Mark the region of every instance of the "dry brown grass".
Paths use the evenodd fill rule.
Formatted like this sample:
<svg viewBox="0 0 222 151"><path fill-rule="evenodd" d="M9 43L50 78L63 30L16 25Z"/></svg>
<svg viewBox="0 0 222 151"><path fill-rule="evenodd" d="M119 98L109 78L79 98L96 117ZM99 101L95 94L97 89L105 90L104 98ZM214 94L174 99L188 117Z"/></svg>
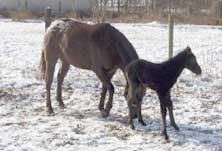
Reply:
<svg viewBox="0 0 222 151"><path fill-rule="evenodd" d="M167 23L168 21L168 14L146 14L142 15L132 14L130 15L121 15L112 19L113 22L118 22L135 23L141 23L148 22L157 21L161 23ZM214 17L208 16L196 16L178 15L174 15L174 21L175 23L184 24L189 24L206 25L221 25L222 23L222 19L218 19Z"/></svg>
<svg viewBox="0 0 222 151"><path fill-rule="evenodd" d="M161 23L167 23L168 21L168 14L160 13L155 14L149 13L151 14L146 13L126 14L128 15L123 14L119 14L116 12L107 12L106 21L107 22L118 22L131 23L148 22L157 21ZM222 25L222 19L217 19L216 17L204 16L198 16L192 15L194 16L188 15L174 15L174 19L175 23L188 24L210 25ZM34 19L43 18L44 16L44 12L39 13L35 13L28 11L7 10L0 10L0 15L7 18L12 18L12 20L17 21L22 21L26 19ZM91 21L95 21L95 19L88 15L87 16L81 15L72 11L71 12L67 12L62 15L62 17L67 17ZM54 14L53 17L57 18Z"/></svg>
<svg viewBox="0 0 222 151"><path fill-rule="evenodd" d="M17 21L21 21L27 19L35 19L36 17L32 12L28 11L10 11L9 14L9 16L12 20Z"/></svg>
<svg viewBox="0 0 222 151"><path fill-rule="evenodd" d="M64 17L73 18L78 18L78 16L75 12L71 11L64 13L63 17L64 15Z"/></svg>

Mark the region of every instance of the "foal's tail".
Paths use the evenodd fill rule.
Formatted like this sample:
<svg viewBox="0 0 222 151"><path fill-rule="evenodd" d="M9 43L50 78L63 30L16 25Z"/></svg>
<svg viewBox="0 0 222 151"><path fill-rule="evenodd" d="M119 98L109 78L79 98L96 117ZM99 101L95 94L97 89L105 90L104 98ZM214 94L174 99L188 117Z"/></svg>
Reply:
<svg viewBox="0 0 222 151"><path fill-rule="evenodd" d="M45 79L46 63L45 59L44 48L42 51L41 58L40 62L41 74L40 78L43 79Z"/></svg>

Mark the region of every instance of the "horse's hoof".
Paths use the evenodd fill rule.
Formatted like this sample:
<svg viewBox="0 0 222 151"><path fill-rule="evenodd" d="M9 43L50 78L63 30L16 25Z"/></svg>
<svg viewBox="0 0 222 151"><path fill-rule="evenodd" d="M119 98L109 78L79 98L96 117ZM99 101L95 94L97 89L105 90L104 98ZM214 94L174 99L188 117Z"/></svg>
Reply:
<svg viewBox="0 0 222 151"><path fill-rule="evenodd" d="M100 111L103 118L107 118L109 116L109 112L105 110L102 110Z"/></svg>

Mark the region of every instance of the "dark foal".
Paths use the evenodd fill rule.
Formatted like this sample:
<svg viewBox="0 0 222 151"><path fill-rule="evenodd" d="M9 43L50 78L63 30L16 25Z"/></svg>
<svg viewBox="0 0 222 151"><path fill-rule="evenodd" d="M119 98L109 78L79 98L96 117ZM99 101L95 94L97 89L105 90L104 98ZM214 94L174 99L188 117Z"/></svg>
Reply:
<svg viewBox="0 0 222 151"><path fill-rule="evenodd" d="M141 111L141 104L143 97L145 93L145 88L148 87L156 91L160 101L160 104L162 120L161 132L165 139L168 139L166 128L166 114L168 108L171 125L177 130L180 130L175 122L173 114L173 104L171 100L170 94L170 90L176 82L178 77L179 77L184 68L186 68L196 74L201 74L202 70L198 64L195 55L190 51L192 50L188 47L173 58L165 62L157 64L149 62L145 60L137 60L133 61L126 67L125 71L129 85L129 91L127 96L129 109L129 123L132 129L134 129L132 118L132 107L135 106L137 107L137 114L139 122L143 125L146 125L142 118Z"/></svg>
<svg viewBox="0 0 222 151"><path fill-rule="evenodd" d="M46 32L44 39L44 45L42 53L41 63L42 67L42 72L44 76L46 83L47 97L47 101L46 105L49 113L53 113L53 109L51 105L50 93L51 85L53 81L54 70L58 59L60 59L62 63L60 70L57 77L58 82L57 85L57 100L59 103L60 107L64 108L64 104L62 100L62 85L64 78L69 70L70 64L76 67L84 69L90 70L96 73L96 74L103 84L99 108L103 117L107 117L112 107L113 96L114 92L114 88L111 82L112 77L118 68L119 68L123 71L128 64L133 60L138 59L138 56L133 46L122 33L115 28L109 24L101 24L91 25L83 23L77 21L72 19L65 18L63 19L59 19L53 22ZM109 99L106 105L106 107L104 110L104 102L106 95L108 89L109 93ZM127 94L128 88L128 83L125 90L125 95Z"/></svg>

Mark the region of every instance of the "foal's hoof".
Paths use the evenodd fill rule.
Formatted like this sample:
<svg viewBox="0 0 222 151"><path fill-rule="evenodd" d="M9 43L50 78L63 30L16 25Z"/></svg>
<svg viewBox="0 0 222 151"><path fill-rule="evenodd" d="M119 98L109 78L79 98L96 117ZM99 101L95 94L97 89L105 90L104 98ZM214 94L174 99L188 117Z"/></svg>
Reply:
<svg viewBox="0 0 222 151"><path fill-rule="evenodd" d="M135 130L135 128L133 124L130 124L130 128L133 130Z"/></svg>
<svg viewBox="0 0 222 151"><path fill-rule="evenodd" d="M168 142L169 141L169 137L168 136L164 136L164 139Z"/></svg>
<svg viewBox="0 0 222 151"><path fill-rule="evenodd" d="M166 135L161 135L165 138L163 139L168 142L169 141L169 137Z"/></svg>
<svg viewBox="0 0 222 151"><path fill-rule="evenodd" d="M172 125L176 131L179 131L179 127L175 124L172 124Z"/></svg>
<svg viewBox="0 0 222 151"><path fill-rule="evenodd" d="M143 120L139 120L139 122L142 124L140 125L146 126L147 125Z"/></svg>
<svg viewBox="0 0 222 151"><path fill-rule="evenodd" d="M167 142L168 140L169 142L169 137L168 136L165 132L161 132L161 134Z"/></svg>
<svg viewBox="0 0 222 151"><path fill-rule="evenodd" d="M60 104L59 105L60 110L61 109L65 109L65 105L62 103Z"/></svg>
<svg viewBox="0 0 222 151"><path fill-rule="evenodd" d="M47 112L48 116L53 116L54 114L54 112L52 108L50 108L50 110L49 108Z"/></svg>
<svg viewBox="0 0 222 151"><path fill-rule="evenodd" d="M105 110L102 110L100 111L103 118L105 118L109 116L109 112Z"/></svg>
<svg viewBox="0 0 222 151"><path fill-rule="evenodd" d="M170 143L171 142L169 138L167 137L168 138L164 138L165 142L166 143Z"/></svg>

